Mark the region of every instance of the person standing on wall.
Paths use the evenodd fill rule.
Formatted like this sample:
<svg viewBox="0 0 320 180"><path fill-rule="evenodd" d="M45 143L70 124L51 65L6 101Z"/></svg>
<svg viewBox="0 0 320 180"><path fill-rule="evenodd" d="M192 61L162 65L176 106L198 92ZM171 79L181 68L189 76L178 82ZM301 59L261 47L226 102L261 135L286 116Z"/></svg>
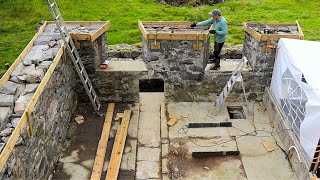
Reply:
<svg viewBox="0 0 320 180"><path fill-rule="evenodd" d="M208 31L212 34L214 34L214 42L215 40L214 47L214 52L215 66L210 69L212 70L216 70L220 69L220 53L226 39L226 35L228 34L228 27L226 19L221 15L221 11L219 9L215 9L211 12L209 12L209 14L212 18L209 19L205 21L199 22L198 23L194 22L191 25L190 23L190 27L202 26L206 26L210 24L212 24L214 28L214 30L213 30Z"/></svg>

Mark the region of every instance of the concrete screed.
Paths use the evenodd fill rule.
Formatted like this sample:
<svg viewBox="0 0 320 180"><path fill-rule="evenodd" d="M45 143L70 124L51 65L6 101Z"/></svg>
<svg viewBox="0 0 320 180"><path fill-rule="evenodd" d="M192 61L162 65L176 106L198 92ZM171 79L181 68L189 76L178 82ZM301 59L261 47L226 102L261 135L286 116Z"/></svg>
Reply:
<svg viewBox="0 0 320 180"><path fill-rule="evenodd" d="M115 113L120 112L127 108L132 108L132 115L118 179L240 179L297 179L280 147L282 146L277 137L277 127L273 127L262 104L258 102L250 102L247 108L244 103L226 103L221 112L217 112L212 102L192 102L168 103L164 102L164 93L140 93L140 103L130 104L117 104ZM85 122L79 125L73 122L69 132L70 141L66 141L66 145L52 179L89 179L90 177L104 118L89 114L88 105L81 105L77 113L85 116ZM205 151L236 151L240 151L240 156L226 156L199 158L193 158L190 153ZM234 127L220 127L189 129L185 127L191 122L232 122ZM113 121L102 178L105 176L117 126L119 122ZM243 106L246 119L230 119L227 110L226 106ZM178 122L173 127L168 127L166 123L169 118L179 118ZM272 144L274 150L269 153L263 145L264 141Z"/></svg>

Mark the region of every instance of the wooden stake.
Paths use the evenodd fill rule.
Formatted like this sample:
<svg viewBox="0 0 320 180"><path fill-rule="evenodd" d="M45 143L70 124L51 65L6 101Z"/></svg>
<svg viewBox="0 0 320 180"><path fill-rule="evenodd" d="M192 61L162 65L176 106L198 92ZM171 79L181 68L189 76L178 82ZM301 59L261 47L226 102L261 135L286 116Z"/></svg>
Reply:
<svg viewBox="0 0 320 180"><path fill-rule="evenodd" d="M103 128L99 142L96 155L92 172L91 176L91 180L100 180L103 167L108 141L111 125L114 111L115 103L109 103L108 106L104 124Z"/></svg>
<svg viewBox="0 0 320 180"><path fill-rule="evenodd" d="M121 125L118 126L118 128L115 140L114 145L111 156L106 177L106 180L116 180L118 176L120 166L123 152L125 144L127 134L129 123L130 118L131 114L131 110L125 110Z"/></svg>

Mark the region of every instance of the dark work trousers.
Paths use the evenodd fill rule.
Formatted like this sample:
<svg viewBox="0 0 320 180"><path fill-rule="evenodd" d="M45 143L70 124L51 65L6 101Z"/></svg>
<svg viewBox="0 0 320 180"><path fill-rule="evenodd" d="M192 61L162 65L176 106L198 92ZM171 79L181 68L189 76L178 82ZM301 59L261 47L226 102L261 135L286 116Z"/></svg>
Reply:
<svg viewBox="0 0 320 180"><path fill-rule="evenodd" d="M215 66L220 66L220 53L222 48L224 44L224 42L220 43L215 42L214 47L214 52Z"/></svg>

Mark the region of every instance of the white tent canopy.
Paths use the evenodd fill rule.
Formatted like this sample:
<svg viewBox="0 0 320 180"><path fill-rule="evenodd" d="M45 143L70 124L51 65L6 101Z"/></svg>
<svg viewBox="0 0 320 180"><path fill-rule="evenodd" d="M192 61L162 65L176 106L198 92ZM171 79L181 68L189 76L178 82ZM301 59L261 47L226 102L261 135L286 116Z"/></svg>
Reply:
<svg viewBox="0 0 320 180"><path fill-rule="evenodd" d="M320 42L290 39L281 38L279 42L271 85L271 88L281 109L288 119L305 152L310 162L313 157L320 135Z"/></svg>

